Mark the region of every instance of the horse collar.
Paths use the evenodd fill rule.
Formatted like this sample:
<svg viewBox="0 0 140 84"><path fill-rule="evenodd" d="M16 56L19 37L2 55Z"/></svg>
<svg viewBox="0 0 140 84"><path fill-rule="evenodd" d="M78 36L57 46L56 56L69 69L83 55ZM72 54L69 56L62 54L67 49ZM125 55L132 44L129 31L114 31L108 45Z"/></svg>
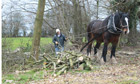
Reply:
<svg viewBox="0 0 140 84"><path fill-rule="evenodd" d="M122 31L118 31L116 26L115 25L114 19L115 15L116 14L112 14L109 18L107 26L108 31L111 33L116 34L120 34L121 32Z"/></svg>

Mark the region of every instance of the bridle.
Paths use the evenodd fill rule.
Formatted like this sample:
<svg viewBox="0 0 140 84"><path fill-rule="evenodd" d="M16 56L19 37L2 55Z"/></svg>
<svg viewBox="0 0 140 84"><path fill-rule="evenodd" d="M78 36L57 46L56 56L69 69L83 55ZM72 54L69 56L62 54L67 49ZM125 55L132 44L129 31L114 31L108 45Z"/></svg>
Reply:
<svg viewBox="0 0 140 84"><path fill-rule="evenodd" d="M129 26L125 25L122 25L122 21L120 19L120 26L122 31L123 28L127 28Z"/></svg>

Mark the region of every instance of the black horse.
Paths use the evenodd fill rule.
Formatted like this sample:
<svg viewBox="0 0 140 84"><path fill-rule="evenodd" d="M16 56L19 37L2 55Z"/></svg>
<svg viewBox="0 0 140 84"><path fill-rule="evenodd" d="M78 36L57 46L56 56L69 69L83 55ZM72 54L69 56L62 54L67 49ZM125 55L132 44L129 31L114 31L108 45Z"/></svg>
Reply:
<svg viewBox="0 0 140 84"><path fill-rule="evenodd" d="M87 51L87 55L90 56L91 52L92 44L94 40L96 40L96 44L94 48L94 56L97 52L97 48L98 50L102 42L104 42L104 44L101 60L104 62L102 63L106 62L106 57L108 45L110 42L112 45L111 55L110 58L115 60L116 63L115 56L115 52L118 41L121 33L123 33L128 34L129 32L128 16L128 14L120 12L115 12L117 13L112 14L104 20L103 21L99 20L94 20L91 22L90 23L88 26L87 30L88 36L88 43L84 46L82 47L81 51L87 46L88 46Z"/></svg>

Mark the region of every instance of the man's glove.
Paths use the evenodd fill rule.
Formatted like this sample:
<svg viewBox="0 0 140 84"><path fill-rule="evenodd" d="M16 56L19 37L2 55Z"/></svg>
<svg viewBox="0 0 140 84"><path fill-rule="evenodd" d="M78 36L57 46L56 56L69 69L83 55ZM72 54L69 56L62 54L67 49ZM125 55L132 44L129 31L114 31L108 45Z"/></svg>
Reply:
<svg viewBox="0 0 140 84"><path fill-rule="evenodd" d="M66 42L69 38L67 37L65 38Z"/></svg>
<svg viewBox="0 0 140 84"><path fill-rule="evenodd" d="M64 38L67 40L68 40L68 37Z"/></svg>
<svg viewBox="0 0 140 84"><path fill-rule="evenodd" d="M57 45L58 43L56 40L55 44Z"/></svg>

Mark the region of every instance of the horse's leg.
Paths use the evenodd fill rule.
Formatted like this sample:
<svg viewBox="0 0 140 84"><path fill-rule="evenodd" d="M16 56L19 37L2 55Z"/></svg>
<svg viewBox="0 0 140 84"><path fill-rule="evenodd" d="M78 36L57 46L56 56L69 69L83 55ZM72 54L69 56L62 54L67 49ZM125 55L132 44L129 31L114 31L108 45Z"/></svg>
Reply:
<svg viewBox="0 0 140 84"><path fill-rule="evenodd" d="M112 63L117 63L117 62L115 58L115 53L117 44L112 44L111 56L110 57L112 61Z"/></svg>
<svg viewBox="0 0 140 84"><path fill-rule="evenodd" d="M106 40L104 43L104 47L103 48L101 60L101 64L104 64L106 61L107 50L108 46L108 42Z"/></svg>
<svg viewBox="0 0 140 84"><path fill-rule="evenodd" d="M94 56L96 60L100 60L100 59L98 55L97 51L99 48L101 43L99 42L97 42L94 48Z"/></svg>
<svg viewBox="0 0 140 84"><path fill-rule="evenodd" d="M97 52L97 49L99 49L101 43L97 42L94 48L94 56Z"/></svg>

